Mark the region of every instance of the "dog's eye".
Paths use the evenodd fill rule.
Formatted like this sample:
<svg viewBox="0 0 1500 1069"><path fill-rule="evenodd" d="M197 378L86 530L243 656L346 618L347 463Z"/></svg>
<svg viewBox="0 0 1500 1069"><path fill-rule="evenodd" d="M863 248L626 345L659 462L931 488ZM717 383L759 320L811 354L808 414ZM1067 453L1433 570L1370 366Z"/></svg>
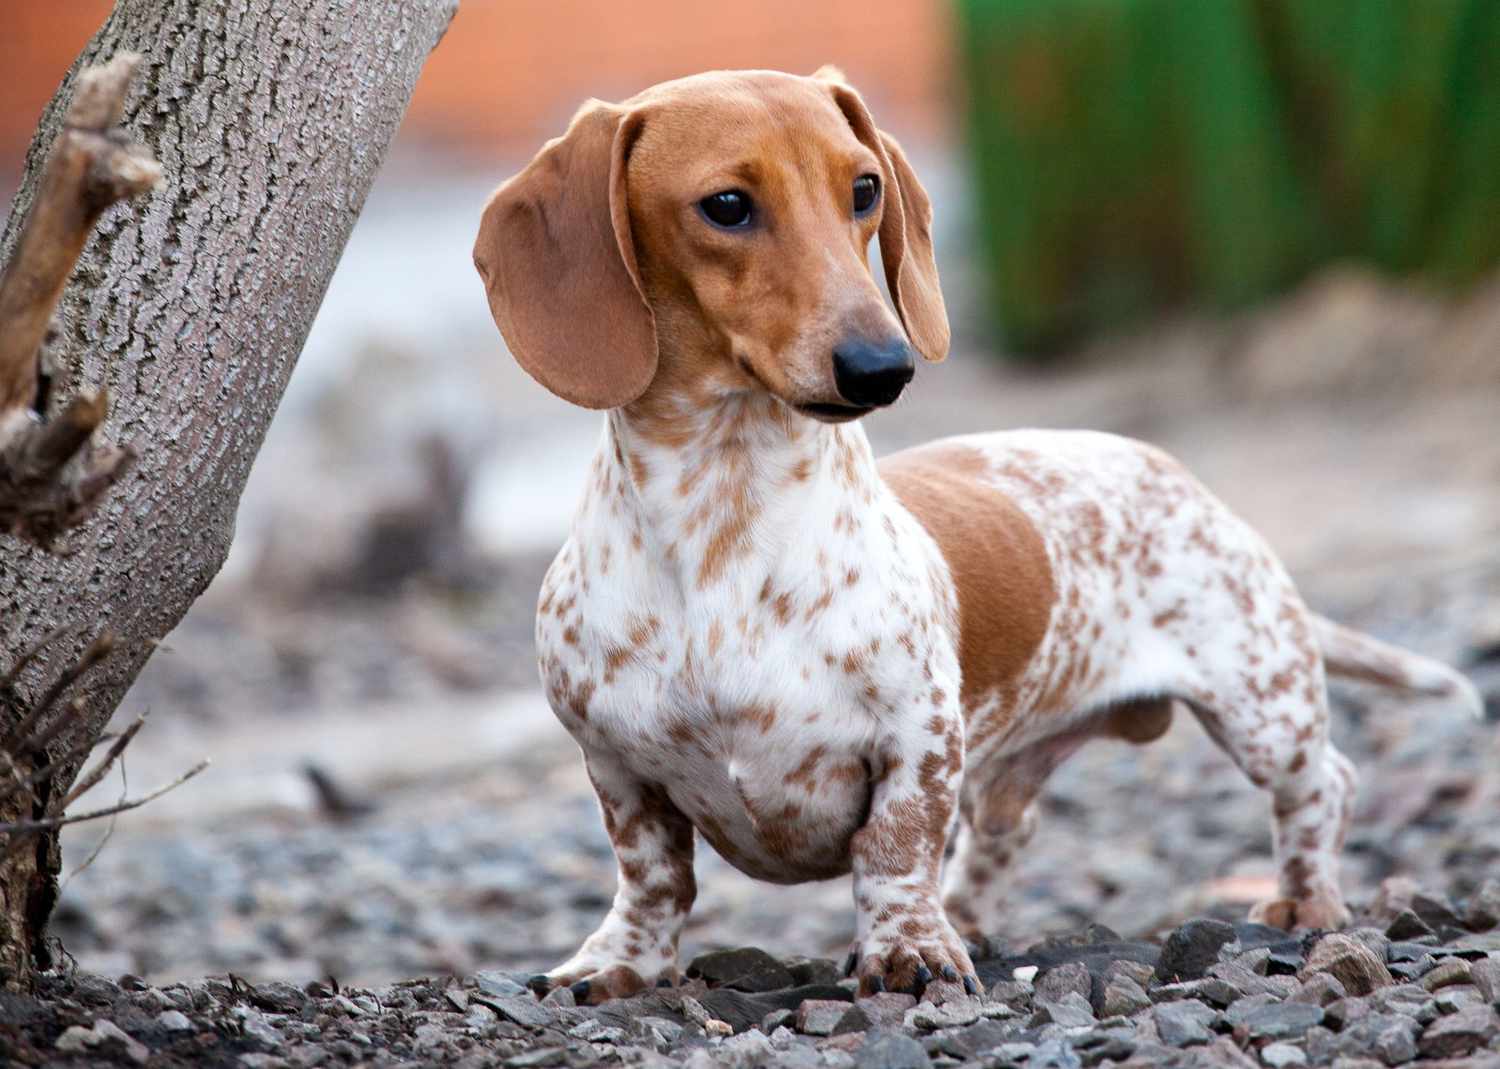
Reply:
<svg viewBox="0 0 1500 1069"><path fill-rule="evenodd" d="M721 228L732 229L745 226L750 220L752 203L748 194L738 190L727 190L703 198L699 203L700 210L710 222Z"/></svg>
<svg viewBox="0 0 1500 1069"><path fill-rule="evenodd" d="M853 204L856 215L863 215L870 211L878 201L880 189L880 180L876 175L868 174L856 178L853 184Z"/></svg>

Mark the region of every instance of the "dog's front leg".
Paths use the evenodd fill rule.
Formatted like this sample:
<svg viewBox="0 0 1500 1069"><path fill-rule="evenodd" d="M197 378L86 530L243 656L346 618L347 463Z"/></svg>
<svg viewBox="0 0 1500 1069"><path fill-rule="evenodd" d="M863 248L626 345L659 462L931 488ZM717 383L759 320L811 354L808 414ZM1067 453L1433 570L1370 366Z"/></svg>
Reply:
<svg viewBox="0 0 1500 1069"><path fill-rule="evenodd" d="M873 762L875 778L868 820L851 841L857 925L856 946L850 962L859 978L861 995L889 989L919 993L934 978L961 983L972 995L979 987L969 955L943 910L939 895L939 874L963 768L963 724L956 707L885 738Z"/></svg>
<svg viewBox="0 0 1500 1069"><path fill-rule="evenodd" d="M531 986L539 990L569 985L579 1003L596 1003L633 994L663 979L675 980L678 940L696 893L693 865L693 827L659 786L643 782L608 755L588 753L587 765L618 864L617 890L610 913L574 956L544 976L534 977Z"/></svg>

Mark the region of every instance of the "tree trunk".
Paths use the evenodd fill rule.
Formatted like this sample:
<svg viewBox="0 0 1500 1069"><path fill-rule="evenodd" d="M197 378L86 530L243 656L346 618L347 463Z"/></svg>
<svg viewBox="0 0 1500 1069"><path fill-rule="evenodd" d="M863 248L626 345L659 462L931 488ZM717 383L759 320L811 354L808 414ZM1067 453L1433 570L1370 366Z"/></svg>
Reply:
<svg viewBox="0 0 1500 1069"><path fill-rule="evenodd" d="M60 625L79 629L38 654L17 683L22 698L33 699L105 628L116 636L116 652L70 691L85 703L80 726L49 744L53 759L100 734L155 644L173 628L220 568L229 548L239 496L340 255L411 95L418 74L455 12L458 0L121 0L80 57L44 114L28 156L26 175L0 241L0 259L9 259L79 71L127 50L145 55L122 126L160 160L165 178L156 192L104 215L57 310L61 324L51 396L65 398L106 387L113 402L104 435L136 444L140 458L87 525L64 536L56 556L9 537L0 542L0 636L8 663ZM0 987L25 988L48 962L44 928L54 902L60 855L55 831L0 864ZM80 758L66 760L36 793L42 801L61 796L79 773ZM0 812L0 823L37 814Z"/></svg>

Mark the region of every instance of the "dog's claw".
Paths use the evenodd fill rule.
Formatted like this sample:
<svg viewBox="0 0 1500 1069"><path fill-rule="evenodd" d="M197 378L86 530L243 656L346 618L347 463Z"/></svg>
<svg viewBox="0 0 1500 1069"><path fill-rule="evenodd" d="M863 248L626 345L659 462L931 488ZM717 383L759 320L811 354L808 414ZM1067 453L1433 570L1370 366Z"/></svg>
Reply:
<svg viewBox="0 0 1500 1069"><path fill-rule="evenodd" d="M667 976L660 976L656 983L656 988L669 988L673 986L671 978Z"/></svg>
<svg viewBox="0 0 1500 1069"><path fill-rule="evenodd" d="M551 986L551 982L549 978L546 974L536 974L525 980L525 986L530 990L540 996L545 995L549 990Z"/></svg>
<svg viewBox="0 0 1500 1069"><path fill-rule="evenodd" d="M858 952L851 951L846 960L844 967L844 975L847 977L853 975L858 962Z"/></svg>
<svg viewBox="0 0 1500 1069"><path fill-rule="evenodd" d="M955 983L959 982L960 977L956 968L950 964L945 964L942 968L942 976L945 981Z"/></svg>
<svg viewBox="0 0 1500 1069"><path fill-rule="evenodd" d="M972 996L977 995L979 988L977 978L966 974L963 978L963 985L966 993Z"/></svg>
<svg viewBox="0 0 1500 1069"><path fill-rule="evenodd" d="M574 996L576 1002L581 1005L587 1003L590 990L590 982L586 979L578 981L570 986L570 990Z"/></svg>
<svg viewBox="0 0 1500 1069"><path fill-rule="evenodd" d="M915 990L914 993L918 994L933 980L933 975L930 969L925 964L918 967L915 973L914 978L913 986Z"/></svg>
<svg viewBox="0 0 1500 1069"><path fill-rule="evenodd" d="M872 993L879 993L885 991L886 987L883 976L876 975L869 978L868 982Z"/></svg>

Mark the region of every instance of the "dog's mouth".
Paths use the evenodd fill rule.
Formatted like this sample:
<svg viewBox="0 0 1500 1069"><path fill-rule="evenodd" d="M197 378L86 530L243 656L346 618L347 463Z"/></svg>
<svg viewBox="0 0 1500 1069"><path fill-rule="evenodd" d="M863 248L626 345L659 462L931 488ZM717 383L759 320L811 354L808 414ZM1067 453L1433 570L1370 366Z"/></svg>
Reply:
<svg viewBox="0 0 1500 1069"><path fill-rule="evenodd" d="M875 410L872 406L857 406L834 403L807 403L796 406L799 412L826 423L842 423L856 420Z"/></svg>

